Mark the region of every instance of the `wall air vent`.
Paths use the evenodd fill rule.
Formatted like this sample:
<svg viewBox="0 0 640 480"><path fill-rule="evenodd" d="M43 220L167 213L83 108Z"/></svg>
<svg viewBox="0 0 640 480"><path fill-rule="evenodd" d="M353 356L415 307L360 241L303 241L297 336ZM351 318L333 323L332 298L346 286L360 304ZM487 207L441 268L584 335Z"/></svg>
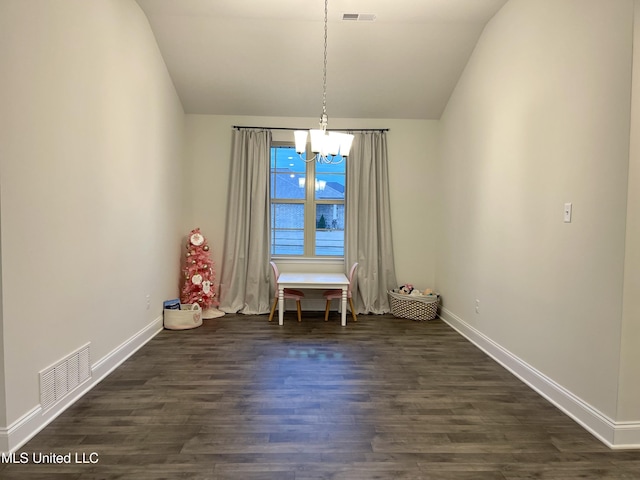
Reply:
<svg viewBox="0 0 640 480"><path fill-rule="evenodd" d="M40 401L42 410L44 411L51 407L56 403L91 377L89 344L87 344L60 361L44 370L39 372L40 380Z"/></svg>
<svg viewBox="0 0 640 480"><path fill-rule="evenodd" d="M377 15L373 14L368 14L348 13L344 13L342 17L343 22L344 21L366 21L370 22L375 20Z"/></svg>

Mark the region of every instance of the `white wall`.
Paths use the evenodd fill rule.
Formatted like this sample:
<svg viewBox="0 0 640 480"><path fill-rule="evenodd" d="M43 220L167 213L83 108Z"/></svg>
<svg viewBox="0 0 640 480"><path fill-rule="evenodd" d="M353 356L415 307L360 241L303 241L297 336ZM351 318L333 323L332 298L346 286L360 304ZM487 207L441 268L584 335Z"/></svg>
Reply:
<svg viewBox="0 0 640 480"><path fill-rule="evenodd" d="M467 326L528 365L572 398L576 397L605 423L616 419L619 372L628 169L633 0L510 0L487 26L442 117L441 155L442 209L436 278L448 316ZM563 223L563 203L573 202L573 223ZM640 419L636 402L632 418ZM480 301L479 313L475 313L475 299Z"/></svg>
<svg viewBox="0 0 640 480"><path fill-rule="evenodd" d="M408 120L340 119L330 119L330 128L389 128L388 139L390 186L393 237L397 278L400 283L412 283L423 288L433 287L435 267L435 231L434 220L436 197L436 182L434 170L436 165L437 121ZM314 128L319 120L315 118L250 117L237 116L186 115L186 145L187 149L185 175L185 212L183 229L188 232L191 228L200 227L212 246L218 280L224 239L232 125L268 127ZM288 135L292 138L292 131L274 131L274 138Z"/></svg>
<svg viewBox="0 0 640 480"><path fill-rule="evenodd" d="M144 14L133 0L54 0L32 2L5 0L0 4L0 56L3 60L3 73L0 79L0 159L3 351L6 398L4 425L11 426L39 404L38 372L89 341L93 366L132 336L161 318L163 300L178 295L181 198L181 166L184 114ZM146 309L146 295L150 295L151 307Z"/></svg>
<svg viewBox="0 0 640 480"><path fill-rule="evenodd" d="M617 420L622 421L640 421L640 297L638 293L640 289L640 0L635 0L635 15L632 102L631 134L627 210L627 224L625 250L624 294L623 308L621 370Z"/></svg>

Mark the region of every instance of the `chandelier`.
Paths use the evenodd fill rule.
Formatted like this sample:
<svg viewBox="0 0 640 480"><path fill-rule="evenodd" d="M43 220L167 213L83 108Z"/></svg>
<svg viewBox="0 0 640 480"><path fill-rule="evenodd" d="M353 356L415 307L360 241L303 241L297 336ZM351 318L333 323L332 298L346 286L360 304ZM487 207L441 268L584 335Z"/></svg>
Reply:
<svg viewBox="0 0 640 480"><path fill-rule="evenodd" d="M326 109L327 61L327 29L328 7L328 0L325 0L324 21L324 53L323 76L323 98L322 113L320 118L319 129L301 130L294 131L296 153L297 152L302 159L302 153L306 152L307 135L309 135L311 140L311 151L315 154L312 158L304 160L308 162L316 160L320 163L329 164L334 164L341 163L349 154L354 136L350 134L327 130L328 120Z"/></svg>

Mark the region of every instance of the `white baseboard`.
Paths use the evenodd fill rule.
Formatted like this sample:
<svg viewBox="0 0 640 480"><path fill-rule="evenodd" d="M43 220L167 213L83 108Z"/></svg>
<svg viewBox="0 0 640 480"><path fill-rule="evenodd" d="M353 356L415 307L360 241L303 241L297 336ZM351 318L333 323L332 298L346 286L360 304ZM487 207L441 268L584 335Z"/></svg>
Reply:
<svg viewBox="0 0 640 480"><path fill-rule="evenodd" d="M616 422L605 415L574 394L510 352L445 308L441 308L440 318L499 363L505 368L574 420L611 449L640 449L640 422Z"/></svg>
<svg viewBox="0 0 640 480"><path fill-rule="evenodd" d="M640 449L640 422L616 422L614 429L614 442L609 446L613 449Z"/></svg>
<svg viewBox="0 0 640 480"><path fill-rule="evenodd" d="M97 362L91 366L91 377L53 407L45 411L38 405L7 427L0 429L0 452L14 452L22 446L102 380L163 329L163 318L161 315Z"/></svg>

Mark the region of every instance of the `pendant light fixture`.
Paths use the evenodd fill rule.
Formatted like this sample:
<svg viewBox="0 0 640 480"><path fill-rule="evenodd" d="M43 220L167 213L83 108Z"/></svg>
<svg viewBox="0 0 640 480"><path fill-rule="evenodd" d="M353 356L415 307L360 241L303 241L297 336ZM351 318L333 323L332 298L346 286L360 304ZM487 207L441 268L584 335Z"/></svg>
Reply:
<svg viewBox="0 0 640 480"><path fill-rule="evenodd" d="M324 53L323 76L323 98L322 113L320 118L319 129L301 130L294 131L295 143L296 152L302 157L302 153L306 152L307 135L310 135L311 143L311 150L314 154L313 158L304 160L308 162L316 160L320 163L330 164L341 163L349 154L354 136L347 133L332 131L327 131L328 119L326 108L327 63L327 31L328 9L328 0L325 0L324 23Z"/></svg>

